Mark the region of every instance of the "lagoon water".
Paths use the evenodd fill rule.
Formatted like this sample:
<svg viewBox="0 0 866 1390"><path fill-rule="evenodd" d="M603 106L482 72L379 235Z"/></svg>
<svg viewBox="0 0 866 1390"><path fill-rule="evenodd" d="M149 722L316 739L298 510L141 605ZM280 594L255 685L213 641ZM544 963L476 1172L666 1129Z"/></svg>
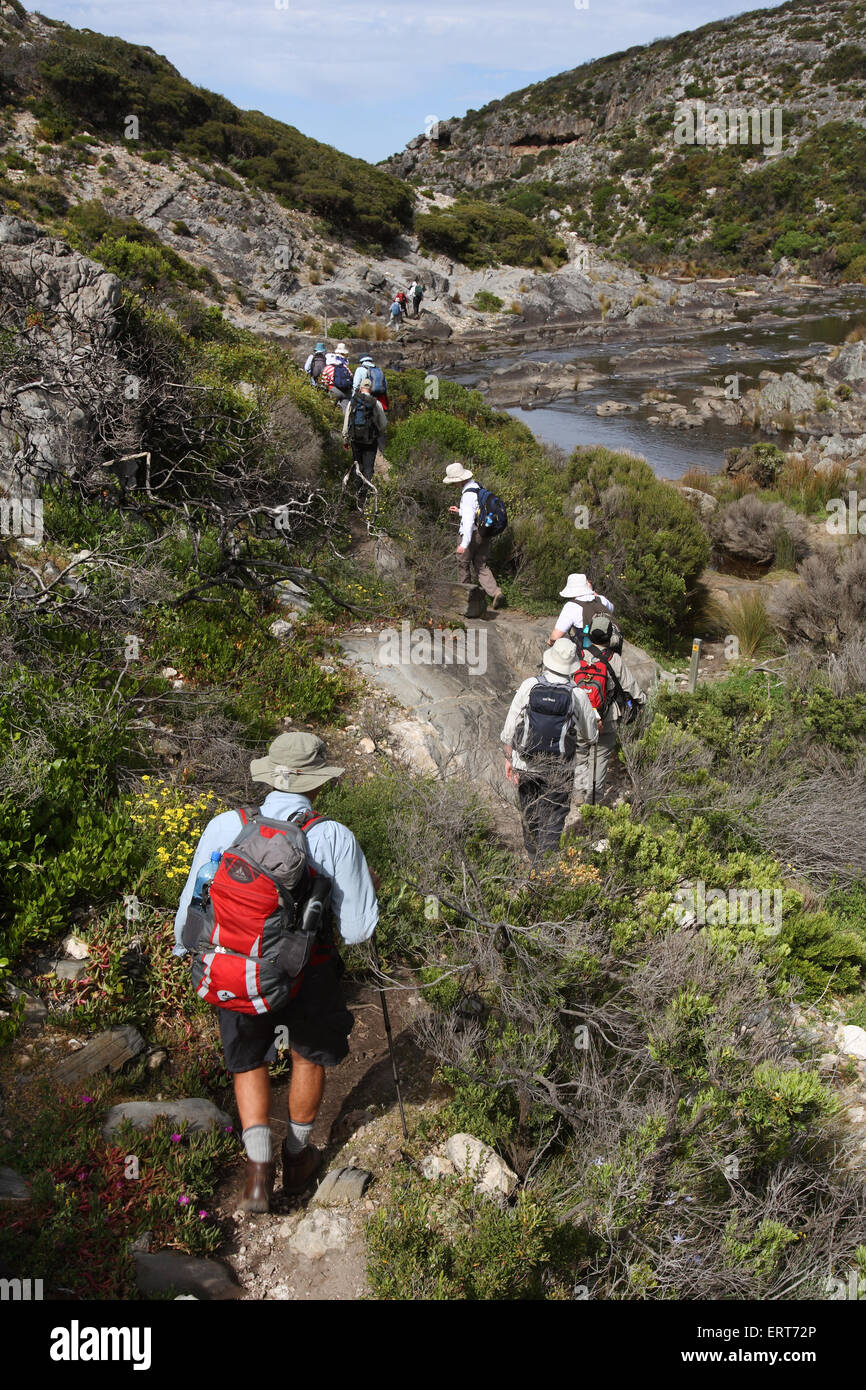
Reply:
<svg viewBox="0 0 866 1390"><path fill-rule="evenodd" d="M740 307L738 320L693 334L686 343L666 335L636 334L632 342L616 345L577 338L568 348L491 356L446 374L465 386L473 386L493 370L518 360L577 361L609 376L587 390L535 409L512 408L509 413L524 421L539 439L570 451L579 445L601 444L611 449L628 450L646 458L658 476L677 479L694 465L712 474L722 470L726 449L766 436L747 427L734 427L711 420L691 430L646 422L654 407L639 403L646 390L663 388L688 407L702 386L726 387L726 378L737 372L741 394L759 385L760 372L798 371L805 360L843 342L852 329L866 325L866 289L859 285L824 295L812 305L801 302L773 315ZM704 352L709 360L702 367L617 377L617 359L636 348L671 345L672 341ZM635 412L602 418L596 415L596 405L610 399L636 407Z"/></svg>

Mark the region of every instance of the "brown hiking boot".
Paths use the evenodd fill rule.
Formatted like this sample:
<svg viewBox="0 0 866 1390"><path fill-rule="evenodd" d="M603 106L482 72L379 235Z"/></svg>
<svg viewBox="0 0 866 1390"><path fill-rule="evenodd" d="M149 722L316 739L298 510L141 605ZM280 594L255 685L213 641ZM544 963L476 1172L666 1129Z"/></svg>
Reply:
<svg viewBox="0 0 866 1390"><path fill-rule="evenodd" d="M255 1162L247 1159L246 1168L246 1181L243 1199L241 1203L241 1210L251 1213L268 1213L275 1182L276 1166L274 1162L265 1163Z"/></svg>
<svg viewBox="0 0 866 1390"><path fill-rule="evenodd" d="M282 1150L283 1176L282 1182L284 1193L291 1195L301 1194L310 1185L322 1162L322 1154L314 1145L307 1145L300 1153L293 1155L287 1152L285 1141L283 1141Z"/></svg>
<svg viewBox="0 0 866 1390"><path fill-rule="evenodd" d="M500 608L504 602L504 594L500 592L492 599L491 608L495 610Z"/></svg>

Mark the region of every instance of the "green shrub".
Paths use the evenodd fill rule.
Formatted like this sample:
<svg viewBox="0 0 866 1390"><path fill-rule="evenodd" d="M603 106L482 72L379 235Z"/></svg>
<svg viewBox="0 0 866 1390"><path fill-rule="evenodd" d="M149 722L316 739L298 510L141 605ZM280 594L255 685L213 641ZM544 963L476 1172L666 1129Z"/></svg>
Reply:
<svg viewBox="0 0 866 1390"><path fill-rule="evenodd" d="M471 306L483 312L497 312L503 307L504 301L496 295L489 291L484 290L480 290L475 293Z"/></svg>
<svg viewBox="0 0 866 1390"><path fill-rule="evenodd" d="M416 216L415 230L423 246L460 260L475 269L502 263L524 266L541 266L548 262L554 266L564 263L569 256L562 240L513 208L496 208L480 202L455 203L450 208Z"/></svg>

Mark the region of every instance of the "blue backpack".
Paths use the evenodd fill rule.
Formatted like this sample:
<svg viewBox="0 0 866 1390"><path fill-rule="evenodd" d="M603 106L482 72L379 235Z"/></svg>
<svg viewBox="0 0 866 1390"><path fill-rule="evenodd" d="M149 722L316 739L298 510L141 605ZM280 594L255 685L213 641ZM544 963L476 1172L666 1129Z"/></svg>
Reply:
<svg viewBox="0 0 866 1390"><path fill-rule="evenodd" d="M476 485L474 489L478 495L478 507L476 515L476 525L480 534L487 538L492 538L504 532L508 525L507 509L504 503L499 497L480 485Z"/></svg>
<svg viewBox="0 0 866 1390"><path fill-rule="evenodd" d="M368 366L366 370L371 384L371 390L373 395L379 397L387 394L387 387L385 375L381 368L374 366Z"/></svg>
<svg viewBox="0 0 866 1390"><path fill-rule="evenodd" d="M340 391L345 392L351 391L353 380L352 375L348 367L342 363L337 363L334 367L333 383L335 388Z"/></svg>

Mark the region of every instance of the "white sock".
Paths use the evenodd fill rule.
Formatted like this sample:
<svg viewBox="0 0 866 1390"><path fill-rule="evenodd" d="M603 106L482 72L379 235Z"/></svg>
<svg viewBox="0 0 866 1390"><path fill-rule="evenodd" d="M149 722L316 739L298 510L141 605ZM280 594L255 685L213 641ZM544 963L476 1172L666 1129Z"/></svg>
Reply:
<svg viewBox="0 0 866 1390"><path fill-rule="evenodd" d="M257 1125L246 1129L241 1133L247 1156L251 1162L268 1163L272 1161L272 1138L269 1126L263 1125Z"/></svg>
<svg viewBox="0 0 866 1390"><path fill-rule="evenodd" d="M313 1126L312 1122L305 1124L298 1124L290 1120L288 1131L285 1142L286 1150L290 1155L300 1154L308 1144Z"/></svg>

